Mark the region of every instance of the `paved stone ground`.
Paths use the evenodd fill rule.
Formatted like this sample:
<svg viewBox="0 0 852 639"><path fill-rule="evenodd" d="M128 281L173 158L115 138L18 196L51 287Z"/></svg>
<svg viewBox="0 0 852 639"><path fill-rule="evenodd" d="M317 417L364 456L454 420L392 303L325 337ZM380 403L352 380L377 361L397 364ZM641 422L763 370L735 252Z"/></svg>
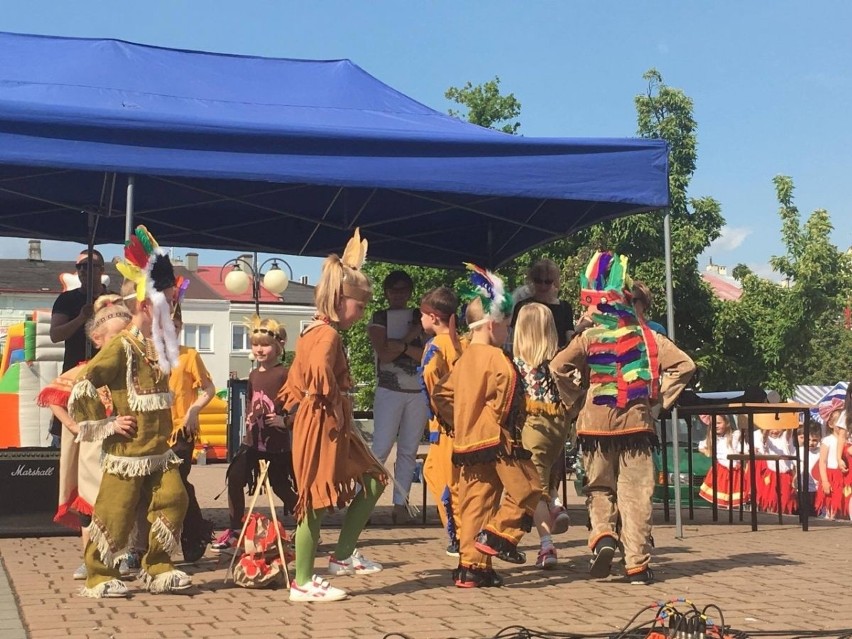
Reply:
<svg viewBox="0 0 852 639"><path fill-rule="evenodd" d="M684 524L684 540L676 539L673 524L665 524L659 511L654 559L658 582L648 588L625 584L617 574L605 581L591 581L586 576L585 517L579 498L571 497L571 516L579 524L557 539L560 561L557 571L544 573L531 566L496 566L506 578L506 588L464 591L449 586L449 572L455 561L444 554L445 543L434 512L429 512L428 526L390 527L389 495L384 496L360 544L365 553L384 564L387 570L372 576L335 578L334 583L352 592L349 600L330 604L290 604L285 590L250 591L223 584L226 565L210 552L197 565L185 567L196 583L192 595L149 595L130 584L134 596L127 600L91 600L75 596L80 584L70 578L80 559L78 538L0 539L0 558L12 585L8 586L0 569L0 637L6 639L54 637L131 638L210 637L214 636L370 639L400 632L413 639L492 637L507 626L520 625L543 632L580 633L616 632L644 607L655 602L683 596L699 606L718 604L729 624L741 630L785 630L838 629L852 626L849 586L852 528L849 523L813 522L810 532L803 533L792 517L780 525L761 515L761 529L755 533L745 524L712 524L707 510L698 512L699 520ZM201 505L221 529L226 523L225 496L213 500L224 485L224 465L195 467L191 476L199 491ZM333 516L323 532L320 556L331 550L340 516ZM533 532L524 545L533 563L537 540ZM415 484L411 495L419 501L420 488ZM317 561L318 572L324 572L325 560ZM653 616L647 611L641 619L649 622Z"/></svg>

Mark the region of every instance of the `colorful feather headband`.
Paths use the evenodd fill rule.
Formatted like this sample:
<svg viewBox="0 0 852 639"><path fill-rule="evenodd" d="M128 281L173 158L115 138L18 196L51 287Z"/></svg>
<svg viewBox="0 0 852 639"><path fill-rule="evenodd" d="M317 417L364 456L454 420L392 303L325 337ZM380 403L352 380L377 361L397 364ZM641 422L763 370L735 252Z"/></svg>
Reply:
<svg viewBox="0 0 852 639"><path fill-rule="evenodd" d="M179 350L177 337L172 319L172 307L173 298L167 299L164 292L177 285L173 267L168 255L157 243L145 226L139 225L125 245L124 260L117 263L116 267L123 276L135 284L137 303L149 298L153 306L152 338L158 358L158 366L167 375L178 362Z"/></svg>
<svg viewBox="0 0 852 639"><path fill-rule="evenodd" d="M638 320L631 303L630 286L631 280L627 273L627 257L607 252L596 252L580 277L582 303L596 309L592 316L596 326L587 330L585 334L589 341L589 355L590 381L593 386L593 404L623 408L633 401L644 398L652 402L657 396L659 378L656 342L652 332Z"/></svg>
<svg viewBox="0 0 852 639"><path fill-rule="evenodd" d="M475 299L479 298L482 304L484 316L481 320L469 324L469 328L473 329L489 321L501 321L512 314L514 302L511 294L505 291L502 279L495 273L471 263L465 263L466 268L471 271L469 281L461 285L459 293L459 298L464 304L462 315L467 305Z"/></svg>

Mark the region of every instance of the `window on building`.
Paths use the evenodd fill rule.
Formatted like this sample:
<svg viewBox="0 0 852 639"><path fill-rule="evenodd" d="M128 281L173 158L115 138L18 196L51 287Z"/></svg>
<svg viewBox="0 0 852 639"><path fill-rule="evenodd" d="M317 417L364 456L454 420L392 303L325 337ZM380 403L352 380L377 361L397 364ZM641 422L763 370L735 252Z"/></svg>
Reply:
<svg viewBox="0 0 852 639"><path fill-rule="evenodd" d="M212 342L213 344L212 335L213 329L212 325L196 324L184 324L183 331L183 343L187 346L195 348L198 352L213 352Z"/></svg>
<svg viewBox="0 0 852 639"><path fill-rule="evenodd" d="M231 328L232 338L232 343L231 348L232 352L251 352L251 345L248 328L242 324L234 323Z"/></svg>

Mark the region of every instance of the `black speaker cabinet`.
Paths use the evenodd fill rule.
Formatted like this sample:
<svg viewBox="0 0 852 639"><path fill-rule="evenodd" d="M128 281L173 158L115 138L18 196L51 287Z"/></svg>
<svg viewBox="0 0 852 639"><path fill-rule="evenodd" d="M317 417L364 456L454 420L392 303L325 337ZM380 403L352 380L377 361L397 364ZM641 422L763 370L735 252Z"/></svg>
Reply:
<svg viewBox="0 0 852 639"><path fill-rule="evenodd" d="M55 449L34 447L24 448L0 449L0 537L21 537L75 535L74 531L53 523L53 519L58 503L58 495L59 451Z"/></svg>

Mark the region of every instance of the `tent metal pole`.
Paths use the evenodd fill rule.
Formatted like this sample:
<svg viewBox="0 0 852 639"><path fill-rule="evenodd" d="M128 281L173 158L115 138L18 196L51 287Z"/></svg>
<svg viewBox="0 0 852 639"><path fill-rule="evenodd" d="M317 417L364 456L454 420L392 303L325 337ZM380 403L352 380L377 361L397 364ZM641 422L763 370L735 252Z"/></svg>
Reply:
<svg viewBox="0 0 852 639"><path fill-rule="evenodd" d="M129 240L133 231L134 203L135 180L135 176L129 175L127 179L126 198L125 236L125 241Z"/></svg>
<svg viewBox="0 0 852 639"><path fill-rule="evenodd" d="M677 408L673 407L671 420L672 426L672 460L675 515L676 538L683 539L683 532L681 498L679 434L679 422ZM670 209L666 209L664 219L665 268L666 284L667 322L668 337L675 342L673 288L672 250L671 243L671 214Z"/></svg>

